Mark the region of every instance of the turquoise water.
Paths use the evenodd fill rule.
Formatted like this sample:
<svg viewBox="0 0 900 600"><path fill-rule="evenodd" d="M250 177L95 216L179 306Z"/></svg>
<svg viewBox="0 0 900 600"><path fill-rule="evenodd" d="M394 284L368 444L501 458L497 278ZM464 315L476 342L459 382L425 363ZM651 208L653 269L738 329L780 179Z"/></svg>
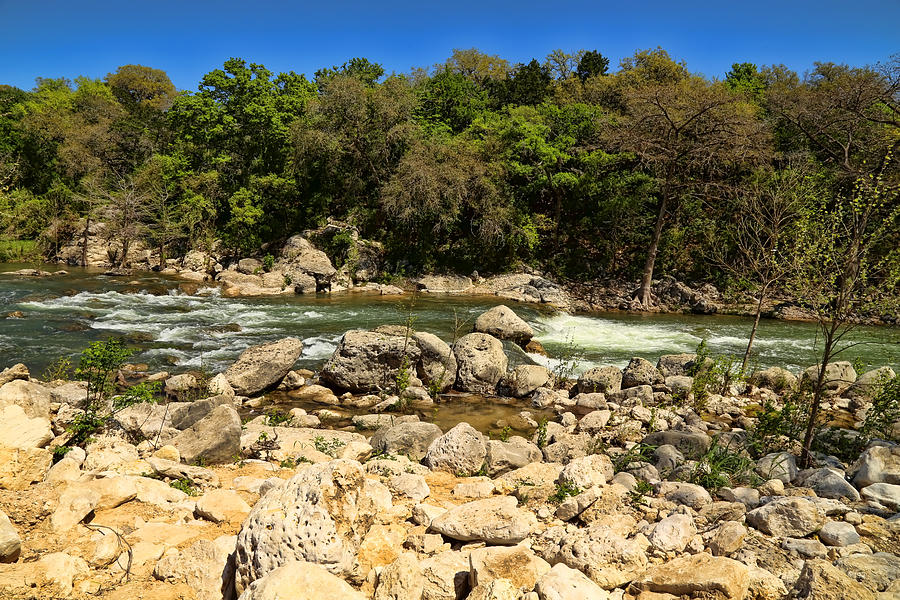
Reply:
<svg viewBox="0 0 900 600"><path fill-rule="evenodd" d="M492 297L419 296L387 297L346 294L330 296L286 296L271 298L224 298L216 287L192 284L149 272L127 278L108 277L95 270L70 268L67 276L40 278L0 275L0 316L20 310L25 318L0 318L0 368L22 361L38 374L52 361L62 356L75 357L91 341L122 335L136 351L131 362L146 362L153 368L177 372L201 367L214 372L226 368L247 346L293 335L305 341L300 366L316 368L330 355L345 330L403 323L412 317L415 329L433 332L447 341L470 331L477 315L502 301ZM752 321L741 317L682 315L628 315L622 314L568 315L534 306L507 302L533 329L552 357L573 356L577 372L601 364L624 365L634 355L654 361L662 354L690 352L705 338L713 354L742 354ZM816 331L815 324L763 320L757 339L754 363L759 366L782 366L795 371L815 362ZM900 365L900 328L860 327L850 337L861 343L842 357L851 360L858 357L872 366ZM508 344L512 362L539 362L553 367L556 360L530 355ZM0 273L21 269L23 265L0 265Z"/></svg>

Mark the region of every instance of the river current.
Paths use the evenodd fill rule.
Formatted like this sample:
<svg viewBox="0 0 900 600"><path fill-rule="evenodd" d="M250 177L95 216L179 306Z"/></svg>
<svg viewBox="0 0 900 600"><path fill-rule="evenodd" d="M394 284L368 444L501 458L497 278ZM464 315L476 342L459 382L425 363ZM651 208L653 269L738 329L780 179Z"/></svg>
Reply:
<svg viewBox="0 0 900 600"><path fill-rule="evenodd" d="M299 365L315 369L331 354L343 333L350 329L368 329L384 324L402 324L411 319L415 329L432 332L449 342L470 330L477 315L502 301L494 297L412 296L395 297L346 294L260 298L225 298L216 287L191 284L147 272L128 278L108 277L95 270L71 268L66 276L35 278L1 274L26 265L0 265L0 369L22 361L37 375L51 362L63 356L75 358L89 342L113 336L124 337L137 352L130 361L148 363L151 368L176 372L199 368L212 372L223 370L248 346L289 336L301 338L305 345ZM535 336L555 359L527 354L510 344L506 347L513 363L536 362L553 367L561 359L577 372L602 364L623 366L635 355L655 362L659 355L693 351L704 338L713 354L742 355L752 321L743 317L676 315L630 315L620 314L568 315L536 306L506 303L535 329ZM764 320L760 327L752 363L757 367L780 366L796 371L815 362L817 336L814 324ZM854 341L865 342L847 352L843 359L859 359L871 366L900 365L900 328L860 327L851 336ZM21 318L1 318L18 310Z"/></svg>

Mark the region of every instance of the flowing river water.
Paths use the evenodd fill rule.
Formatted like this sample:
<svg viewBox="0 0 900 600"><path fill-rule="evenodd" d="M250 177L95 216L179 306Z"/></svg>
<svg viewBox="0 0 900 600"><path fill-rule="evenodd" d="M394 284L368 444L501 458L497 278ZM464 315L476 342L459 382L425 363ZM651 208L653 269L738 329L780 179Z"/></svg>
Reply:
<svg viewBox="0 0 900 600"><path fill-rule="evenodd" d="M76 357L90 342L112 336L123 336L137 351L130 361L148 363L151 368L176 372L200 368L213 373L224 369L248 346L289 336L301 337L305 346L298 366L315 369L331 354L344 331L371 328L384 324L402 324L411 316L415 329L431 332L448 341L471 330L475 316L502 301L494 297L410 296L397 297L346 294L257 298L225 298L216 287L192 284L153 273L136 274L128 278L104 276L99 270L69 268L68 275L37 278L2 274L31 265L0 265L0 369L21 361L37 374L59 357ZM694 351L701 340L706 339L712 354L742 355L752 321L748 318L724 316L603 314L591 315L567 315L536 306L506 302L535 329L535 336L555 359L526 354L509 343L507 347L512 363L536 362L552 367L561 359L577 373L600 364L623 366L635 355L655 362L659 355ZM755 346L754 366L780 366L796 371L815 362L817 339L815 325L808 323L763 320ZM900 365L900 329L889 327L858 327L850 337L862 343L846 353L845 360L859 359L871 366ZM1 317L19 311L20 318Z"/></svg>

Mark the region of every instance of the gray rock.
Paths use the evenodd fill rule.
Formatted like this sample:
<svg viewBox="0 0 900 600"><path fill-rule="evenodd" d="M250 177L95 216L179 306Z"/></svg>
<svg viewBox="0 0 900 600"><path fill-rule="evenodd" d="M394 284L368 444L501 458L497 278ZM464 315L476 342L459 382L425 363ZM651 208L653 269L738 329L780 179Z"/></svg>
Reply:
<svg viewBox="0 0 900 600"><path fill-rule="evenodd" d="M337 272L327 255L313 246L307 239L300 235L295 235L288 239L281 251L281 258L279 268L293 275L294 273L303 274L314 278L318 287L326 287L333 279Z"/></svg>
<svg viewBox="0 0 900 600"><path fill-rule="evenodd" d="M878 552L871 554L854 554L838 559L835 564L852 579L858 581L871 590L880 592L884 592L893 584L900 580L900 558L895 554L884 552Z"/></svg>
<svg viewBox="0 0 900 600"><path fill-rule="evenodd" d="M814 503L802 497L780 497L746 514L747 523L766 534L783 537L803 537L820 530L825 523L825 512Z"/></svg>
<svg viewBox="0 0 900 600"><path fill-rule="evenodd" d="M650 542L654 548L663 552L682 552L690 540L697 532L692 518L684 514L674 514L659 521L655 526L649 537Z"/></svg>
<svg viewBox="0 0 900 600"><path fill-rule="evenodd" d="M416 283L418 289L427 293L463 293L469 291L473 286L472 280L468 277L462 276L436 276L433 275L421 277Z"/></svg>
<svg viewBox="0 0 900 600"><path fill-rule="evenodd" d="M415 461L422 460L433 442L442 435L441 429L433 423L415 422L406 422L395 426L382 428L375 432L369 442L374 452L391 454L404 455Z"/></svg>
<svg viewBox="0 0 900 600"><path fill-rule="evenodd" d="M9 563L14 562L18 559L21 549L22 540L4 512L0 510L0 563Z"/></svg>
<svg viewBox="0 0 900 600"><path fill-rule="evenodd" d="M817 540L810 539L786 538L782 541L781 548L790 552L794 552L804 558L822 558L828 555L828 551L824 544Z"/></svg>
<svg viewBox="0 0 900 600"><path fill-rule="evenodd" d="M388 480L388 485L394 492L407 497L415 501L422 501L430 495L430 489L422 475L407 473L403 473L392 477Z"/></svg>
<svg viewBox="0 0 900 600"><path fill-rule="evenodd" d="M537 583L535 587L539 600L609 600L610 595L581 572L571 568L562 563L557 563Z"/></svg>
<svg viewBox="0 0 900 600"><path fill-rule="evenodd" d="M698 510L707 505L712 503L712 499L708 491L699 485L682 482L668 481L664 481L659 483L656 487L657 494L665 498L670 501L685 505Z"/></svg>
<svg viewBox="0 0 900 600"><path fill-rule="evenodd" d="M787 370L780 367L771 367L766 369L754 372L750 378L750 383L758 387L770 389L776 391L782 391L791 389L797 385L797 377Z"/></svg>
<svg viewBox="0 0 900 600"><path fill-rule="evenodd" d="M507 390L512 397L519 398L524 397L550 382L552 375L549 370L542 366L538 365L519 365L503 377L501 381L501 386Z"/></svg>
<svg viewBox="0 0 900 600"><path fill-rule="evenodd" d="M852 482L859 489L875 483L881 483L900 484L900 446L892 445L890 446L874 446L867 449L863 452L851 470L854 475Z"/></svg>
<svg viewBox="0 0 900 600"><path fill-rule="evenodd" d="M611 417L612 411L603 409L605 410L596 410L589 413L582 418L578 424L578 430L592 435L597 434L605 429Z"/></svg>
<svg viewBox="0 0 900 600"><path fill-rule="evenodd" d="M654 465L659 472L665 473L669 473L684 463L685 459L683 455L675 446L669 444L665 444L658 447L654 452L653 457L655 462Z"/></svg>
<svg viewBox="0 0 900 600"><path fill-rule="evenodd" d="M654 432L644 437L642 443L655 446L672 445L686 457L691 458L698 458L704 454L709 450L711 444L711 440L709 436L703 433L673 430Z"/></svg>
<svg viewBox="0 0 900 600"><path fill-rule="evenodd" d="M449 345L435 335L425 332L415 332L412 337L421 351L421 359L417 368L417 374L425 385L435 387L442 392L451 388L456 381L457 365L455 355Z"/></svg>
<svg viewBox="0 0 900 600"><path fill-rule="evenodd" d="M404 366L414 373L421 357L421 350L414 339L406 336L404 328L399 328L398 332L353 330L345 333L338 346L321 370L320 377L323 381L335 386L355 393L394 388L401 368ZM405 335L397 335L401 330Z"/></svg>
<svg viewBox="0 0 900 600"><path fill-rule="evenodd" d="M825 389L834 390L846 388L855 382L857 378L857 374L851 363L847 361L838 361L829 363L826 368L824 381ZM818 365L813 365L805 370L801 377L801 382L807 381L814 384L819 374L820 369Z"/></svg>
<svg viewBox="0 0 900 600"><path fill-rule="evenodd" d="M481 314L476 320L474 326L474 331L488 334L499 339L510 340L524 347L534 334L533 329L507 306L499 305Z"/></svg>
<svg viewBox="0 0 900 600"><path fill-rule="evenodd" d="M681 394L684 398L692 391L694 379L691 377L674 375L676 376L669 376L665 378L665 384L670 389L673 394Z"/></svg>
<svg viewBox="0 0 900 600"><path fill-rule="evenodd" d="M665 382L662 375L650 362L643 358L635 357L629 363L623 371L621 385L623 389L631 388L636 386L661 384Z"/></svg>
<svg viewBox="0 0 900 600"><path fill-rule="evenodd" d="M211 413L217 407L221 405L230 405L236 408L240 403L236 401L234 396L223 395L219 395L193 402L179 403L174 403L170 404L169 408L171 420L171 425L178 430L183 430L188 428Z"/></svg>
<svg viewBox="0 0 900 600"><path fill-rule="evenodd" d="M896 484L880 483L874 483L861 489L860 493L863 499L876 502L893 510L900 511L900 485Z"/></svg>
<svg viewBox="0 0 900 600"><path fill-rule="evenodd" d="M663 376L667 378L671 376L688 376L690 369L696 359L696 354L686 354L662 355L659 359L656 368Z"/></svg>
<svg viewBox="0 0 900 600"><path fill-rule="evenodd" d="M238 395L247 396L253 395L275 386L285 377L299 357L302 351L302 343L299 339L289 337L279 341L247 348L240 356L237 361L226 370L224 374L229 383Z"/></svg>
<svg viewBox="0 0 900 600"><path fill-rule="evenodd" d="M544 538L537 546L538 553L551 564L561 563L571 568L582 572L601 588L609 590L621 586L635 579L647 568L648 563L644 545L636 539L628 539L611 529L605 524L596 523L588 527L575 529L569 532L564 532L557 538L552 531L544 531Z"/></svg>
<svg viewBox="0 0 900 600"><path fill-rule="evenodd" d="M596 454L573 459L564 467L559 476L557 482L562 484L576 487L582 491L599 485L605 485L607 481L611 480L614 474L614 468L610 458L605 455Z"/></svg>
<svg viewBox="0 0 900 600"><path fill-rule="evenodd" d="M860 499L859 493L845 478L842 472L828 468L820 468L803 471L797 476L796 484L813 489L818 497L837 499L846 498L852 501L856 501Z"/></svg>
<svg viewBox="0 0 900 600"><path fill-rule="evenodd" d="M622 370L612 366L603 366L590 369L579 376L578 383L578 390L582 393L608 393L617 392L621 390L622 379L623 375Z"/></svg>
<svg viewBox="0 0 900 600"><path fill-rule="evenodd" d="M799 472L796 463L796 458L791 454L786 452L770 453L758 460L755 470L763 477L767 479L778 479L785 483L789 483L795 479Z"/></svg>
<svg viewBox="0 0 900 600"><path fill-rule="evenodd" d="M499 380L506 372L508 361L501 342L492 336L482 333L471 333L459 339L454 346L454 352L458 366L456 387L463 391L479 393L493 393Z"/></svg>
<svg viewBox="0 0 900 600"><path fill-rule="evenodd" d="M216 407L205 417L195 423L171 440L171 444L179 450L182 460L190 465L201 460L206 464L230 463L234 461L235 456L239 456L241 451L241 420L236 410L230 405L224 404Z"/></svg>
<svg viewBox="0 0 900 600"><path fill-rule="evenodd" d="M485 441L483 435L466 422L461 422L446 433L434 440L428 449L423 462L433 470L438 470L469 475L481 470L485 460L486 452Z"/></svg>
<svg viewBox="0 0 900 600"><path fill-rule="evenodd" d="M884 382L893 379L896 375L893 369L887 366L871 370L860 375L854 383L850 386L845 395L858 403L870 401L876 396L881 389Z"/></svg>
<svg viewBox="0 0 900 600"><path fill-rule="evenodd" d="M433 519L430 529L453 539L464 541L483 541L489 544L508 545L522 541L536 524L536 519L532 513L518 508L516 498L509 496L497 496L460 505Z"/></svg>
<svg viewBox="0 0 900 600"><path fill-rule="evenodd" d="M849 523L841 521L827 521L818 534L819 539L825 544L829 546L837 546L841 547L856 544L860 542L860 538L854 526Z"/></svg>
<svg viewBox="0 0 900 600"><path fill-rule="evenodd" d="M541 450L535 445L522 438L514 437L507 442L496 440L487 440L485 460L488 476L496 477L505 473L525 466L531 463L540 462L543 457Z"/></svg>
<svg viewBox="0 0 900 600"><path fill-rule="evenodd" d="M366 478L359 464L348 460L335 460L310 466L302 470L283 486L273 489L258 501L245 521L238 536L235 558L236 572L235 590L241 593L253 582L278 568L295 560L307 561L322 566L333 574L346 576L351 572L357 551L378 512L391 506L390 492L382 484Z"/></svg>

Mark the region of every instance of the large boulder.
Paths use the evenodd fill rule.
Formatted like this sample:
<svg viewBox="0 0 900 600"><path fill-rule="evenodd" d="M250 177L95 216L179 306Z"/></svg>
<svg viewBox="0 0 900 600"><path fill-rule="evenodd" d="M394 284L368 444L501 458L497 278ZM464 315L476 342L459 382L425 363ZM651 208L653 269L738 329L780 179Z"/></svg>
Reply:
<svg viewBox="0 0 900 600"><path fill-rule="evenodd" d="M206 464L233 462L236 456L240 456L242 426L240 417L237 412L232 406L225 404L217 407L205 417L196 422L171 440L171 444L177 448L183 461L188 464L199 462Z"/></svg>
<svg viewBox="0 0 900 600"><path fill-rule="evenodd" d="M42 417L30 418L22 407L17 404L10 404L0 408L0 447L26 450L36 448L43 448L53 439L53 435L49 419Z"/></svg>
<svg viewBox="0 0 900 600"><path fill-rule="evenodd" d="M870 401L879 393L882 388L884 383L896 377L894 370L887 366L868 371L859 376L846 392L846 396L857 401Z"/></svg>
<svg viewBox="0 0 900 600"><path fill-rule="evenodd" d="M664 378L652 363L643 358L635 357L629 363L623 371L621 386L624 389L645 385L664 384Z"/></svg>
<svg viewBox="0 0 900 600"><path fill-rule="evenodd" d="M185 584L196 595L198 600L220 600L233 598L234 568L231 558L235 548L236 536L219 536L214 540L202 539L181 550L173 548L167 551L157 563L153 572L154 578L172 584Z"/></svg>
<svg viewBox="0 0 900 600"><path fill-rule="evenodd" d="M876 596L862 584L849 577L840 569L823 559L806 560L795 586L796 593L795 597L805 600L875 600Z"/></svg>
<svg viewBox="0 0 900 600"><path fill-rule="evenodd" d="M588 527L575 529L568 532L559 531L560 535L554 535L553 529L546 531L537 552L552 565L561 563L584 573L595 583L603 589L610 590L628 583L644 572L648 565L645 544L636 539L628 539L604 523L597 522Z"/></svg>
<svg viewBox="0 0 900 600"><path fill-rule="evenodd" d="M571 568L562 563L557 563L536 584L535 591L538 595L539 600L608 600L610 597L608 593L592 581L580 571Z"/></svg>
<svg viewBox="0 0 900 600"><path fill-rule="evenodd" d="M813 489L818 497L837 499L846 498L852 501L858 501L860 497L857 491L845 478L842 472L834 469L824 467L800 472L795 481L796 485Z"/></svg>
<svg viewBox="0 0 900 600"><path fill-rule="evenodd" d="M433 470L445 471L463 476L477 473L481 470L485 462L486 450L484 436L466 422L461 422L444 434L432 442L424 458L424 463Z"/></svg>
<svg viewBox="0 0 900 600"><path fill-rule="evenodd" d="M707 598L720 597L738 600L745 598L750 584L749 572L747 566L733 559L716 557L702 552L694 555L678 558L661 565L653 566L632 585L639 590L677 596L702 597Z"/></svg>
<svg viewBox="0 0 900 600"><path fill-rule="evenodd" d="M424 384L437 389L442 392L451 388L456 381L457 366L456 359L452 349L448 344L433 334L425 332L416 332L411 336L421 350L421 359L417 366L417 374Z"/></svg>
<svg viewBox="0 0 900 600"><path fill-rule="evenodd" d="M815 503L803 497L779 497L764 505L747 513L746 518L747 523L766 534L781 537L804 537L821 529L825 522L826 516L824 511Z"/></svg>
<svg viewBox="0 0 900 600"><path fill-rule="evenodd" d="M481 314L476 320L474 326L474 331L488 334L500 339L510 340L524 347L535 333L531 327L508 307L504 305L499 305Z"/></svg>
<svg viewBox="0 0 900 600"><path fill-rule="evenodd" d="M847 361L836 361L828 364L825 370L824 381L825 389L831 390L846 389L857 380L857 374L852 364ZM806 369L801 377L801 383L815 384L819 375L820 369L819 365L813 365Z"/></svg>
<svg viewBox="0 0 900 600"><path fill-rule="evenodd" d="M486 585L492 581L499 579L505 579L512 583L515 588L529 590L533 588L538 580L551 569L550 565L527 548L522 546L511 547L490 547L473 550L470 556L470 583L473 588Z"/></svg>
<svg viewBox="0 0 900 600"><path fill-rule="evenodd" d="M502 376L506 373L508 361L501 342L492 336L482 333L471 333L459 339L454 346L454 351L458 365L458 369L456 385L459 390L477 393L493 393Z"/></svg>
<svg viewBox="0 0 900 600"><path fill-rule="evenodd" d="M691 458L699 458L709 450L712 442L711 438L707 434L700 432L696 432L673 430L667 430L665 431L653 432L643 438L642 443L653 446L658 446L669 445L673 446L686 457Z"/></svg>
<svg viewBox="0 0 900 600"><path fill-rule="evenodd" d="M405 422L392 426L384 427L375 432L369 441L374 452L395 455L405 455L410 459L417 462L424 458L431 444L442 435L441 428L432 423L420 422Z"/></svg>
<svg viewBox="0 0 900 600"><path fill-rule="evenodd" d="M48 419L50 415L50 404L53 400L50 390L39 384L24 380L13 380L0 387L0 407L11 405L17 405L23 408L26 415L31 418L43 418Z"/></svg>
<svg viewBox="0 0 900 600"><path fill-rule="evenodd" d="M320 565L335 575L346 576L353 572L356 554L377 513L391 507L390 491L383 485L366 477L359 463L347 460L336 460L306 467L282 486L272 489L258 501L244 523L238 537L235 559L237 592L242 594L251 583L291 561L306 561Z"/></svg>
<svg viewBox="0 0 900 600"><path fill-rule="evenodd" d="M900 484L900 446L874 446L865 450L851 469L854 474L853 483L856 487L861 488L876 483L883 483Z"/></svg>
<svg viewBox="0 0 900 600"><path fill-rule="evenodd" d="M239 600L321 600L323 593L330 600L364 600L365 596L355 590L347 583L324 568L316 564L300 560L292 560L266 574L254 582L240 595Z"/></svg>
<svg viewBox="0 0 900 600"><path fill-rule="evenodd" d="M595 367L584 372L578 379L578 391L585 394L594 393L613 393L621 390L622 379L623 375L622 370L612 366L602 366L600 367Z"/></svg>
<svg viewBox="0 0 900 600"><path fill-rule="evenodd" d="M517 366L503 377L501 385L512 397L519 398L527 396L539 388L550 384L553 375L547 368L539 365L523 365Z"/></svg>
<svg viewBox="0 0 900 600"><path fill-rule="evenodd" d="M510 471L524 467L532 463L540 462L543 457L541 450L534 444L520 437L514 436L506 442L498 440L490 440L486 442L486 453L485 460L487 467L487 472L490 477L496 477Z"/></svg>
<svg viewBox="0 0 900 600"><path fill-rule="evenodd" d="M320 377L323 381L341 389L345 389L355 393L396 388L398 375L403 367L413 374L421 357L421 350L412 336L396 335L392 332L352 330L346 332L332 355L321 370Z"/></svg>
<svg viewBox="0 0 900 600"><path fill-rule="evenodd" d="M537 522L532 512L517 508L517 500L510 496L497 496L460 505L433 519L430 528L434 531L456 540L465 541L483 541L488 544L505 545L514 545L526 538Z"/></svg>
<svg viewBox="0 0 900 600"><path fill-rule="evenodd" d="M293 278L299 275L315 278L317 289L328 288L337 273L327 254L315 248L310 241L299 235L295 235L288 239L281 251L281 258L277 268Z"/></svg>
<svg viewBox="0 0 900 600"><path fill-rule="evenodd" d="M238 395L247 396L253 395L275 386L285 377L299 357L302 351L302 342L298 339L290 337L274 342L250 347L241 354L237 361L225 371L225 376L231 386Z"/></svg>
<svg viewBox="0 0 900 600"><path fill-rule="evenodd" d="M900 511L900 485L884 483L874 483L861 489L860 492L863 499L877 502L895 511Z"/></svg>
<svg viewBox="0 0 900 600"><path fill-rule="evenodd" d="M692 354L684 353L685 354L663 355L658 359L656 367L659 372L665 377L690 375L690 371L696 359L696 354Z"/></svg>
<svg viewBox="0 0 900 600"><path fill-rule="evenodd" d="M752 384L762 388L767 388L776 391L784 391L793 388L797 382L797 377L789 371L780 367L772 367L752 373L750 380Z"/></svg>
<svg viewBox="0 0 900 600"><path fill-rule="evenodd" d="M444 276L430 275L419 278L416 283L417 290L428 293L464 293L470 291L473 286L472 280L468 277L464 276Z"/></svg>

